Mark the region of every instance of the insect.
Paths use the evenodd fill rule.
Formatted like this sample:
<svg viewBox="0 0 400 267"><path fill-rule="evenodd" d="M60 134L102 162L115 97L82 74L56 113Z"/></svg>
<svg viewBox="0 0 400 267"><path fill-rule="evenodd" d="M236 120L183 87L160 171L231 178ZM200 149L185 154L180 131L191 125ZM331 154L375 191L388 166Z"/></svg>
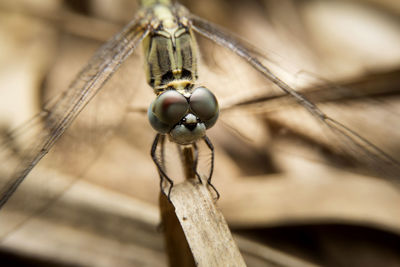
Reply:
<svg viewBox="0 0 400 267"><path fill-rule="evenodd" d="M359 134L325 114L313 103L282 80L262 63L258 51L220 28L192 14L180 5L166 0L152 1L142 0L142 7L136 18L132 21L119 33L102 47L64 93L57 99L46 106L41 116L45 122L45 130L33 135L35 141L17 163L17 169L8 176L1 190L0 201L0 208L3 207L31 171L50 150L80 113L139 45L143 43L145 49L147 82L155 90L156 98L150 106L148 114L152 127L158 131L152 149L153 159L160 174L161 180L166 179L171 185L165 194L170 195L173 180L163 171L162 160L156 159L155 152L158 145L162 144L166 134L179 145L193 145L202 138L212 152L213 148L204 131L213 126L219 115L217 100L211 90L196 84L197 75L196 48L194 33L199 34L234 53L243 59L255 70L276 86L285 94L300 105L336 139L341 150L363 163L372 170L383 171L391 178L399 176L399 163ZM206 182L211 186L212 166L211 171ZM236 105L246 105L245 101Z"/></svg>
<svg viewBox="0 0 400 267"><path fill-rule="evenodd" d="M168 3L142 3L145 9L142 20L150 25L150 34L145 37L144 42L145 57L147 61L146 67L147 81L154 90L157 97L150 106L148 114L151 125L158 133L153 144L151 154L160 174L162 188L162 182L164 178L170 183L168 194L169 198L173 183L164 170L163 165L163 159L159 160L155 154L161 136L161 145L163 145L164 134L168 134L171 140L180 145L193 145L202 137L212 153L211 170L206 182L218 193L211 183L214 155L214 149L210 141L204 133L215 124L219 114L218 102L213 93L205 87L199 87L195 84L197 76L196 42L184 9L178 5L173 7ZM197 175L201 181L200 174Z"/></svg>

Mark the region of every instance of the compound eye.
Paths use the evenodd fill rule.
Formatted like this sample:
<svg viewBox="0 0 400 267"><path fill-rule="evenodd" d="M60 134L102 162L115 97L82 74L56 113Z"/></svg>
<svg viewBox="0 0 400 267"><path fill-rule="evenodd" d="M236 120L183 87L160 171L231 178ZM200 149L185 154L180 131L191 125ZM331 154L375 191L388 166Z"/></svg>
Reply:
<svg viewBox="0 0 400 267"><path fill-rule="evenodd" d="M197 87L193 92L190 98L189 104L190 103L191 110L203 121L207 121L211 119L216 116L219 112L218 103L216 98L212 92L206 88L204 87Z"/></svg>
<svg viewBox="0 0 400 267"><path fill-rule="evenodd" d="M174 90L168 90L157 97L152 104L152 109L153 115L159 119L162 122L170 126L172 126L179 122L187 112L189 108L189 105L186 98L178 92Z"/></svg>

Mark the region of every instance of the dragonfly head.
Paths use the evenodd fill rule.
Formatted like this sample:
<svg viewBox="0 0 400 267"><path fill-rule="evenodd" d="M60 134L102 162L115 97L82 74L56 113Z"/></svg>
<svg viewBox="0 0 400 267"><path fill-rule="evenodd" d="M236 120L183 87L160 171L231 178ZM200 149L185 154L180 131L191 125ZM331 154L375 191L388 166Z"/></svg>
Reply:
<svg viewBox="0 0 400 267"><path fill-rule="evenodd" d="M148 110L148 115L150 123L154 129L160 133L167 134L171 136L172 141L182 145L192 143L205 135L206 130L210 128L216 123L219 113L218 103L213 93L204 87L196 87L188 98L175 90L168 90L159 95L152 103Z"/></svg>

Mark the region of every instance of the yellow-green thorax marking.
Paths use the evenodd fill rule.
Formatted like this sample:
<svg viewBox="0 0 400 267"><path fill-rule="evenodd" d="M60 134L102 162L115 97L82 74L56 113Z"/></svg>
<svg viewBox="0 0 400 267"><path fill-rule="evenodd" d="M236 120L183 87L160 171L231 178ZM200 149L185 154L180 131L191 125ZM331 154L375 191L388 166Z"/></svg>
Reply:
<svg viewBox="0 0 400 267"><path fill-rule="evenodd" d="M146 67L147 82L154 90L157 95L168 89L174 89L180 92L184 95L190 92L197 77L197 47L194 35L188 24L188 20L185 17L185 9L177 5L173 5L168 1L157 0L159 1L143 0L142 4L145 10L145 13L149 14L151 30L149 34L143 41L143 45L146 62Z"/></svg>
<svg viewBox="0 0 400 267"><path fill-rule="evenodd" d="M171 0L141 0L140 3L141 6L144 7L151 7L157 4L169 5L171 4Z"/></svg>

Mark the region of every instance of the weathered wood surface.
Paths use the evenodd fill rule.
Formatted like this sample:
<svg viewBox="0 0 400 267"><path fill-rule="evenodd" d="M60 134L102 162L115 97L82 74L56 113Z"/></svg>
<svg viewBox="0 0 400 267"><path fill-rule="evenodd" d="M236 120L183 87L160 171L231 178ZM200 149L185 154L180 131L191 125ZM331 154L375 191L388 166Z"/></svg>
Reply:
<svg viewBox="0 0 400 267"><path fill-rule="evenodd" d="M224 217L215 205L215 200L208 190L206 186L193 179L190 179L181 184L174 186L171 195L171 203L163 196L160 197L162 211L162 222L166 237L166 244L167 250L171 259L171 266L222 266L246 266L237 246L234 240ZM187 265L177 259L182 257L186 258L190 256L186 251L182 252L180 247L185 247L186 241L194 258L194 264ZM187 239L183 238L180 234L171 236L171 233L180 232L180 227ZM175 238L185 244L178 244Z"/></svg>

